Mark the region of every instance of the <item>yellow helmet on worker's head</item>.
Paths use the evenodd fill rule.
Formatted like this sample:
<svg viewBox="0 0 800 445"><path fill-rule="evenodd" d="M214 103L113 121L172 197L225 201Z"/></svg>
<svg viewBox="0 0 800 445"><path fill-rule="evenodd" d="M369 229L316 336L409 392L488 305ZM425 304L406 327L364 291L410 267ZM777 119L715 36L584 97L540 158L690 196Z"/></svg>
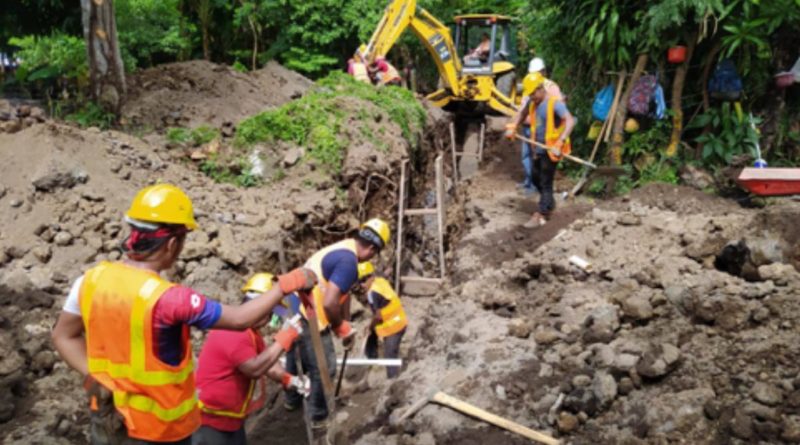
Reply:
<svg viewBox="0 0 800 445"><path fill-rule="evenodd" d="M389 243L390 239L390 229L388 224L384 221L378 218L372 218L360 226L359 237L381 249Z"/></svg>
<svg viewBox="0 0 800 445"><path fill-rule="evenodd" d="M273 285L274 276L269 273L255 273L247 282L241 289L242 292L254 292L263 293L267 292L272 289Z"/></svg>
<svg viewBox="0 0 800 445"><path fill-rule="evenodd" d="M544 84L545 78L540 72L534 72L526 75L523 80L523 96L529 96L535 92L538 88Z"/></svg>
<svg viewBox="0 0 800 445"><path fill-rule="evenodd" d="M365 44L361 44L358 49L357 54L365 58L367 50L367 45Z"/></svg>
<svg viewBox="0 0 800 445"><path fill-rule="evenodd" d="M180 188L170 184L157 184L142 189L137 193L125 215L128 219L148 223L184 225L188 230L193 230L198 227L194 217L192 201Z"/></svg>
<svg viewBox="0 0 800 445"><path fill-rule="evenodd" d="M375 270L373 265L370 261L366 261L358 264L358 280L362 280L374 274Z"/></svg>

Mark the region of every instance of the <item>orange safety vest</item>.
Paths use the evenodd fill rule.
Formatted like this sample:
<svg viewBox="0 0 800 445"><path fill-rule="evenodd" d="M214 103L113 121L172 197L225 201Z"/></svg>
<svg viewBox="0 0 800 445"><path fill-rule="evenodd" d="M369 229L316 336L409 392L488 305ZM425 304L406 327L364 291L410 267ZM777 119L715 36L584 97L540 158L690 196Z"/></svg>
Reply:
<svg viewBox="0 0 800 445"><path fill-rule="evenodd" d="M261 409L264 405L266 398L266 379L262 377L258 379L251 379L247 394L241 406L237 409L227 409L223 407L211 407L205 404L202 400L198 400L198 405L201 410L206 413L221 416L242 419L246 417L253 412ZM257 333L252 329L246 330L250 335L252 341L256 349L258 348ZM252 399L255 392L257 380L258 382L260 395L259 398L253 401Z"/></svg>
<svg viewBox="0 0 800 445"><path fill-rule="evenodd" d="M86 272L79 296L82 319L84 323L89 374L112 393L115 407L123 418L130 437L150 441L179 441L189 436L200 427L201 420L197 402L189 329L187 325L183 325L182 340L184 355L179 365L173 366L162 362L154 353L152 311L161 296L174 285L153 272L118 263L103 262Z"/></svg>
<svg viewBox="0 0 800 445"><path fill-rule="evenodd" d="M382 322L375 327L375 332L381 339L396 334L406 327L408 323L405 312L399 298L387 280L381 277L377 277L370 288L370 292L375 292L390 302L384 308L380 309Z"/></svg>
<svg viewBox="0 0 800 445"><path fill-rule="evenodd" d="M352 75L356 80L368 83L371 83L368 73L367 68L365 64L360 62L353 62L351 66L353 71Z"/></svg>
<svg viewBox="0 0 800 445"><path fill-rule="evenodd" d="M318 251L305 263L304 267L312 270L317 277L318 282L311 292L313 308L317 318L320 331L324 331L330 324L324 309L323 302L328 283L324 277L322 271L322 261L327 254L335 250L349 250L356 256L356 241L353 239L347 239L325 247ZM341 289L342 294L339 302L341 306L347 302L349 289ZM305 306L301 305L300 310L302 315L307 318Z"/></svg>
<svg viewBox="0 0 800 445"><path fill-rule="evenodd" d="M555 128L555 115L554 111L555 103L559 100L555 97L548 97L547 100L546 126L545 131L545 145L552 146L556 143L566 126L564 119L559 126ZM563 154L571 154L571 141L568 137L561 150L562 156L556 156L552 151L547 150L548 157L554 162L558 162L563 158ZM529 117L532 135L535 139L536 125L536 110L537 106L531 99L529 107Z"/></svg>
<svg viewBox="0 0 800 445"><path fill-rule="evenodd" d="M387 62L385 63L388 67L387 72L383 73L381 81L382 84L386 84L393 81L397 80L398 81L403 81L395 67Z"/></svg>

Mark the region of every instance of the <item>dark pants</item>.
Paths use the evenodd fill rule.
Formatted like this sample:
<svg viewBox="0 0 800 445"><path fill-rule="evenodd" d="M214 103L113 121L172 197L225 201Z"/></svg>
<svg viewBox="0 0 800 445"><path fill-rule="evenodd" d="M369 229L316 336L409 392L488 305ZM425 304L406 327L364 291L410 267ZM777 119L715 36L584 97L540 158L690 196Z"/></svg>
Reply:
<svg viewBox="0 0 800 445"><path fill-rule="evenodd" d="M400 346L401 340L407 329L404 329L399 332L383 339L384 347L384 358L390 358L392 359L399 358ZM365 355L369 358L378 358L378 343L379 338L374 331L368 337L365 348ZM386 367L386 369L388 378L394 378L399 374L400 370L399 366Z"/></svg>
<svg viewBox="0 0 800 445"><path fill-rule="evenodd" d="M546 217L551 211L555 209L555 201L553 195L553 185L556 167L556 163L553 162L546 153L541 153L537 152L534 156L533 167L533 183L540 193L539 208L539 212Z"/></svg>
<svg viewBox="0 0 800 445"><path fill-rule="evenodd" d="M247 445L245 430L244 425L238 430L233 432L221 431L208 426L203 425L192 437L192 445Z"/></svg>
<svg viewBox="0 0 800 445"><path fill-rule="evenodd" d="M303 333L294 343L291 350L286 355L286 371L294 375L298 375L298 369L296 361L296 351L299 350L303 371L309 378L311 382L311 393L308 400L311 420L318 421L326 419L329 415L320 373L315 356L307 320L302 320L303 326ZM336 374L336 357L330 328L320 333L320 334L330 377L334 378ZM300 406L303 398L294 390L285 392L286 402L294 406Z"/></svg>

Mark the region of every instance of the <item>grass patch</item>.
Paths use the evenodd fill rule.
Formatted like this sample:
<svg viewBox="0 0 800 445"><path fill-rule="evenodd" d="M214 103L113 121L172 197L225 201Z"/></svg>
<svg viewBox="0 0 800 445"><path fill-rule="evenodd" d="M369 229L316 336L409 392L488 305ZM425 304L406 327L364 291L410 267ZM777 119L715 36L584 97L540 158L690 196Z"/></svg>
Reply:
<svg viewBox="0 0 800 445"><path fill-rule="evenodd" d="M235 144L246 147L261 142L287 141L307 148L308 155L317 161L330 172L337 173L341 170L346 148L343 125L345 114L342 108L342 99L355 97L372 103L388 114L389 118L401 128L404 136L413 146L417 146L417 137L425 123L426 113L411 91L397 87L376 88L368 84L357 81L345 73L337 72L317 81L317 87L300 99L252 117L239 124ZM366 121L375 117L360 109L354 116L364 128Z"/></svg>
<svg viewBox="0 0 800 445"><path fill-rule="evenodd" d="M166 136L168 141L172 143L181 145L186 144L190 144L193 146L198 146L206 144L221 136L219 130L206 125L202 125L194 129L190 129L179 127L168 128Z"/></svg>

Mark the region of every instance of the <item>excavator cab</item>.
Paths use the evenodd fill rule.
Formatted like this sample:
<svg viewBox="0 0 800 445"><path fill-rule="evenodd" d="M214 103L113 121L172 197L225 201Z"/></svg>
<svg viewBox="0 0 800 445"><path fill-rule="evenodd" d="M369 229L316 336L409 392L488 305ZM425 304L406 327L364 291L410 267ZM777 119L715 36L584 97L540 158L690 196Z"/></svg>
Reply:
<svg viewBox="0 0 800 445"><path fill-rule="evenodd" d="M506 16L487 14L472 14L472 15L455 16L455 45L460 54L464 54L462 74L483 75L493 75L515 70L512 56L511 33L511 18ZM470 55L480 51L481 55Z"/></svg>

